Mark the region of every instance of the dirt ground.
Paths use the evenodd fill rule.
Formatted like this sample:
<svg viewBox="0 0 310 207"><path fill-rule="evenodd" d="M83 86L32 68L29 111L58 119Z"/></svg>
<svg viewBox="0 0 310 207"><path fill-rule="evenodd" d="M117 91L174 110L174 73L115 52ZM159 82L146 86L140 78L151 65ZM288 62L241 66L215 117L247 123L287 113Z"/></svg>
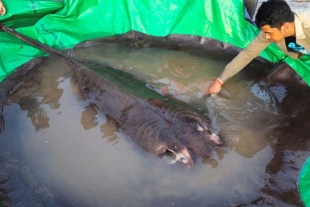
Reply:
<svg viewBox="0 0 310 207"><path fill-rule="evenodd" d="M310 0L286 0L291 7L292 9L296 9L309 7L310 9ZM262 5L260 4L266 0L259 0L258 3L257 9L258 8L260 7L258 6Z"/></svg>
<svg viewBox="0 0 310 207"><path fill-rule="evenodd" d="M287 1L291 7L292 9L305 8L307 7L310 8L310 0L287 0Z"/></svg>
<svg viewBox="0 0 310 207"><path fill-rule="evenodd" d="M292 10L297 9L304 8L308 8L306 7L310 8L310 0L286 0L290 6ZM265 1L267 0L260 0L258 1L257 10L261 4Z"/></svg>

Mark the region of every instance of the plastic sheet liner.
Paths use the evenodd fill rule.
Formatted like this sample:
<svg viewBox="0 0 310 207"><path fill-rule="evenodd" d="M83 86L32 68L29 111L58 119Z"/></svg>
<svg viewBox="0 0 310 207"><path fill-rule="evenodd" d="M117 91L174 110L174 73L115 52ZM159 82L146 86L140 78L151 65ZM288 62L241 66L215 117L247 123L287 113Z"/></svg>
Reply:
<svg viewBox="0 0 310 207"><path fill-rule="evenodd" d="M63 49L70 48L82 41L108 36L125 33L132 30L155 36L166 36L170 34L192 35L213 38L223 42L229 43L240 48L245 48L255 37L259 30L244 19L244 6L242 0L197 0L193 1L183 0L144 0L146 1L135 0L24 0L15 1L3 0L3 1L7 8L7 14L0 18L1 22L34 39L58 49ZM0 55L1 59L0 70L0 82L19 66L35 57L45 55L44 53L26 44L4 32L0 32ZM276 62L282 59L294 68L299 75L310 85L310 79L309 74L310 66L299 60L294 60L284 55L276 45L270 45L266 50L261 53L261 56L272 62ZM304 57L304 61L310 65L310 57Z"/></svg>
<svg viewBox="0 0 310 207"><path fill-rule="evenodd" d="M308 158L304 165L303 166L299 176L298 185L301 198L304 203L306 207L309 207L310 205L310 192L309 188L310 184L310 157L308 157Z"/></svg>

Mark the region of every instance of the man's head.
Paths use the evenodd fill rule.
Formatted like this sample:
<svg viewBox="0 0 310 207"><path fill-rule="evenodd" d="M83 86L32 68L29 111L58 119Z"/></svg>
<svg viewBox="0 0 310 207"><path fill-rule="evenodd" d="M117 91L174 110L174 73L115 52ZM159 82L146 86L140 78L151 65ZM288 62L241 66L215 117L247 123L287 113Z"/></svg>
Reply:
<svg viewBox="0 0 310 207"><path fill-rule="evenodd" d="M283 0L270 0L263 2L258 10L255 18L255 22L258 27L264 32L265 32L266 38L273 42L277 42L281 41L284 37L291 36L293 32L294 28L292 28L294 20L294 14L291 10L288 4Z"/></svg>

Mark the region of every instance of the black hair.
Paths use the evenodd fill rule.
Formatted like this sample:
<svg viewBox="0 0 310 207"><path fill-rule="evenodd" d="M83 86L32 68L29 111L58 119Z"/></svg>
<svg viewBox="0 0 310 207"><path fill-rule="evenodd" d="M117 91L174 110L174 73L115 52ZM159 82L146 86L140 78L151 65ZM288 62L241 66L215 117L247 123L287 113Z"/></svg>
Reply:
<svg viewBox="0 0 310 207"><path fill-rule="evenodd" d="M269 0L267 1L262 3L262 4L258 10L255 19L255 23L257 27L261 28L261 27L266 25L270 25L271 28L275 28L280 29L282 25L286 22L293 22L294 20L294 15L286 1L282 0Z"/></svg>

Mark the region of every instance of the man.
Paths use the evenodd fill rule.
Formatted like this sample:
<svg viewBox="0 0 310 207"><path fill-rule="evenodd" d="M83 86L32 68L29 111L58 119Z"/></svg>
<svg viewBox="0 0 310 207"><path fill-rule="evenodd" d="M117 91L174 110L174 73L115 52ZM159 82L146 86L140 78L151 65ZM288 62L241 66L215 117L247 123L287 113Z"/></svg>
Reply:
<svg viewBox="0 0 310 207"><path fill-rule="evenodd" d="M2 1L0 0L0 14L1 16L5 15L6 11L6 9Z"/></svg>
<svg viewBox="0 0 310 207"><path fill-rule="evenodd" d="M255 21L256 25L262 30L253 41L246 49L242 51L227 65L222 73L210 86L207 93L219 93L223 84L226 81L237 73L242 69L265 49L269 44L273 42L277 44L285 54L295 59L299 58L303 55L310 55L310 9L306 10L306 9L292 12L288 4L283 0L269 0L262 3L256 14Z"/></svg>

